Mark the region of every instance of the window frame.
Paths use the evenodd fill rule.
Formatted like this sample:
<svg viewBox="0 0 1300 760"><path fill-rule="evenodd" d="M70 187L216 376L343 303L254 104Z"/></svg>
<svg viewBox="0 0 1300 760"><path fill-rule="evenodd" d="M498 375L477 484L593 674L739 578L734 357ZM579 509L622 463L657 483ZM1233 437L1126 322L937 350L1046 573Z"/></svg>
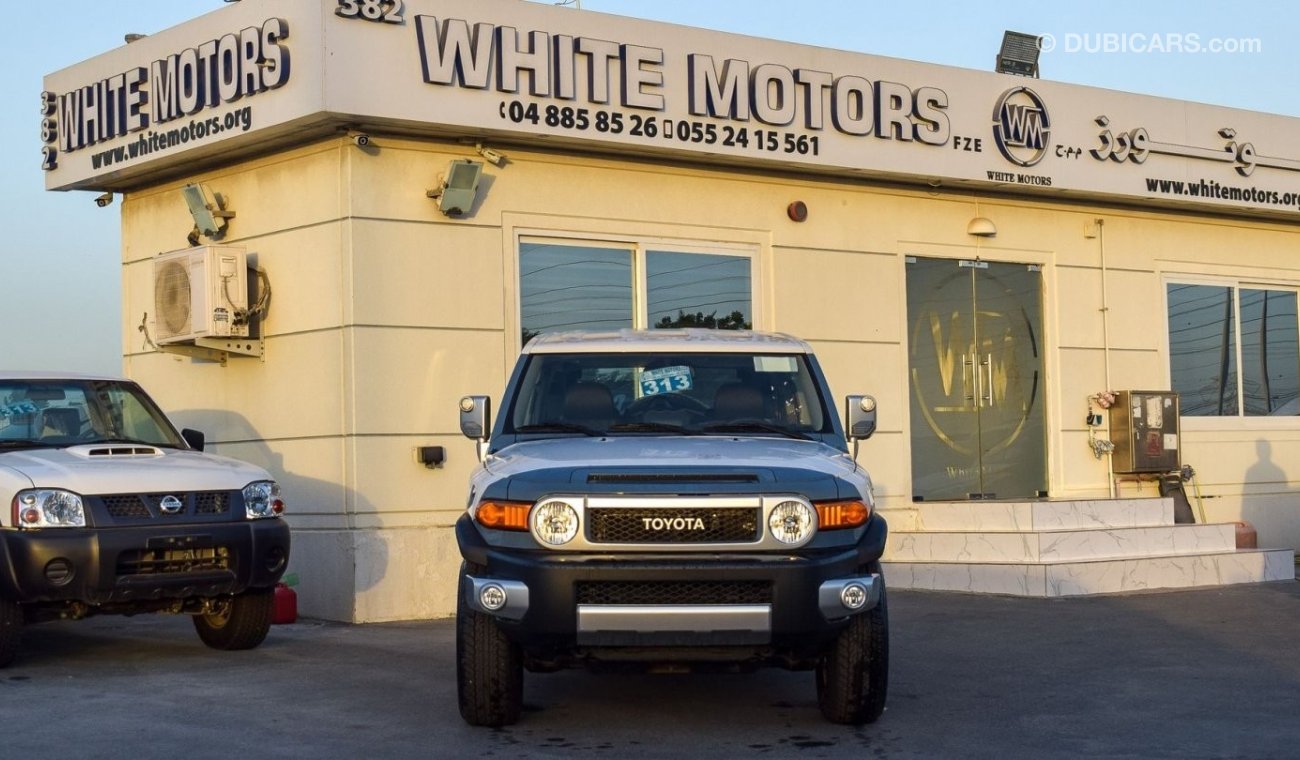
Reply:
<svg viewBox="0 0 1300 760"><path fill-rule="evenodd" d="M639 330L650 329L647 257L652 252L729 256L749 260L749 280L750 322L756 330L763 324L761 297L760 247L757 243L733 241L712 241L695 238L670 238L652 235L587 233L516 229L513 244L513 272L511 313L514 321L509 339L517 350L522 348L522 248L526 245L549 245L596 248L621 248L629 251L632 267L632 327Z"/></svg>
<svg viewBox="0 0 1300 760"><path fill-rule="evenodd" d="M1161 280L1161 302L1163 307L1164 341L1163 352L1166 387L1173 389L1173 375L1169 312L1169 287L1179 285L1229 288L1232 293L1233 315L1233 334L1237 409L1235 414L1215 415L1187 415L1180 412L1181 426L1196 429L1241 429L1245 427L1285 428L1300 429L1300 415L1246 415L1246 408L1242 334L1241 290L1261 290L1291 293L1300 301L1300 286L1294 283L1251 278L1177 273L1165 273Z"/></svg>

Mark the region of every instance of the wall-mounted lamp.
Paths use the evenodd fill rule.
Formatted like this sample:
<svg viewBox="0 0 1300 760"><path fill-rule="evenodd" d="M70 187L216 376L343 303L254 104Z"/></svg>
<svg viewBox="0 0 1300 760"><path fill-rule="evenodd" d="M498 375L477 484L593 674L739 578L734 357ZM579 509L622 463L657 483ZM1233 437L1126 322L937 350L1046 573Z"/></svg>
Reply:
<svg viewBox="0 0 1300 760"><path fill-rule="evenodd" d="M1042 36L1007 30L1004 36L996 61L996 72L1007 73L1036 78L1040 77L1038 63L1042 45Z"/></svg>
<svg viewBox="0 0 1300 760"><path fill-rule="evenodd" d="M970 220L967 227L966 234L981 237L994 237L997 233L997 229L994 223L989 219L978 215Z"/></svg>
<svg viewBox="0 0 1300 760"><path fill-rule="evenodd" d="M434 469L441 465L446 461L445 448L442 446L421 446L416 448L416 458L419 463L430 469Z"/></svg>
<svg viewBox="0 0 1300 760"><path fill-rule="evenodd" d="M427 197L438 200L439 210L447 216L461 216L471 209L476 199L477 189L483 168L481 163L468 159L458 159L451 162L445 175L441 180L440 187L426 191Z"/></svg>
<svg viewBox="0 0 1300 760"><path fill-rule="evenodd" d="M128 33L124 35L124 39L125 43L130 44L140 40L148 36L147 34L137 33Z"/></svg>
<svg viewBox="0 0 1300 760"><path fill-rule="evenodd" d="M228 219L235 217L235 212L225 209L225 199L218 193L212 193L205 185L193 183L182 187L182 193L195 225L189 237L191 244L197 245L198 235L213 237L221 235L226 228Z"/></svg>

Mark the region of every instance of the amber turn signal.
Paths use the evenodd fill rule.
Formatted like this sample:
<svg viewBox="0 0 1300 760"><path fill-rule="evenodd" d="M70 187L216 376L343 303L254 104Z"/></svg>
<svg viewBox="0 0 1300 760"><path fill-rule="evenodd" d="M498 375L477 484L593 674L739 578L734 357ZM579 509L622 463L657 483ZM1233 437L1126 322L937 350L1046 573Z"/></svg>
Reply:
<svg viewBox="0 0 1300 760"><path fill-rule="evenodd" d="M485 527L502 530L528 531L528 515L532 504L525 502L497 501L483 501L478 506L476 512L476 521Z"/></svg>
<svg viewBox="0 0 1300 760"><path fill-rule="evenodd" d="M863 525L868 519L870 515L870 509L860 500L851 500L821 503L816 505L819 521L819 530L829 530L851 528Z"/></svg>

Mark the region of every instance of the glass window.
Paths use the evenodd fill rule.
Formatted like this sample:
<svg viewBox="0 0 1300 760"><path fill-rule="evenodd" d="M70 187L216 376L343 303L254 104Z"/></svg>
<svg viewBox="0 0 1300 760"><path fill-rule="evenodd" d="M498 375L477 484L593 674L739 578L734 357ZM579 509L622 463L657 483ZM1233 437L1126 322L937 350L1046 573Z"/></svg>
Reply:
<svg viewBox="0 0 1300 760"><path fill-rule="evenodd" d="M537 354L530 356L508 414L507 433L566 434L649 434L684 431L722 435L742 433L782 435L832 431L830 413L826 410L816 382L802 355L759 355L731 352L715 353Z"/></svg>
<svg viewBox="0 0 1300 760"><path fill-rule="evenodd" d="M1297 297L1295 292L1246 289L1240 289L1241 364L1243 379L1243 401L1246 415L1294 415L1298 413L1297 400L1300 396L1300 337L1297 333Z"/></svg>
<svg viewBox="0 0 1300 760"><path fill-rule="evenodd" d="M578 329L661 328L698 327L721 329L751 329L753 325L751 260L748 256L645 249L641 244L629 243L624 247L528 240L520 246L520 301L521 335L523 344L541 332Z"/></svg>
<svg viewBox="0 0 1300 760"><path fill-rule="evenodd" d="M525 243L520 249L520 289L522 342L526 343L540 332L583 328L606 329L628 328L633 326L632 252L628 249Z"/></svg>
<svg viewBox="0 0 1300 760"><path fill-rule="evenodd" d="M178 447L182 445L174 430L156 406L133 384L110 381L83 380L0 380L0 448L29 446L36 447L60 446L115 441L138 442L161 446Z"/></svg>
<svg viewBox="0 0 1300 760"><path fill-rule="evenodd" d="M1295 415L1300 397L1300 333L1297 328L1297 295L1292 291L1171 283L1167 285L1170 363L1172 388L1180 394L1180 410L1184 416Z"/></svg>
<svg viewBox="0 0 1300 760"><path fill-rule="evenodd" d="M722 329L752 329L750 267L749 259L735 256L651 251L646 256L648 323L653 328L700 327Z"/></svg>

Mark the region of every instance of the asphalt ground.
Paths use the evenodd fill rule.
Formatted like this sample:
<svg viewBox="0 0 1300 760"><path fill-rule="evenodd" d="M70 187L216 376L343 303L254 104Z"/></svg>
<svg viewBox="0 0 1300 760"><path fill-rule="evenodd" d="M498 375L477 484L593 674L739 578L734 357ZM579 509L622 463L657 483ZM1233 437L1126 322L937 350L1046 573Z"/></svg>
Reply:
<svg viewBox="0 0 1300 760"><path fill-rule="evenodd" d="M526 676L524 716L518 725L496 731L463 725L456 709L453 620L356 626L308 620L274 628L264 645L254 651L227 653L204 648L187 618L148 616L51 623L28 627L18 661L0 673L0 758L635 758L756 757L841 758L1275 758L1300 757L1300 583L1288 582L1217 589L1051 600L892 590L889 595L892 655L888 708L878 723L860 728L825 724L816 708L812 674L767 670L751 674L621 675L576 671Z"/></svg>

